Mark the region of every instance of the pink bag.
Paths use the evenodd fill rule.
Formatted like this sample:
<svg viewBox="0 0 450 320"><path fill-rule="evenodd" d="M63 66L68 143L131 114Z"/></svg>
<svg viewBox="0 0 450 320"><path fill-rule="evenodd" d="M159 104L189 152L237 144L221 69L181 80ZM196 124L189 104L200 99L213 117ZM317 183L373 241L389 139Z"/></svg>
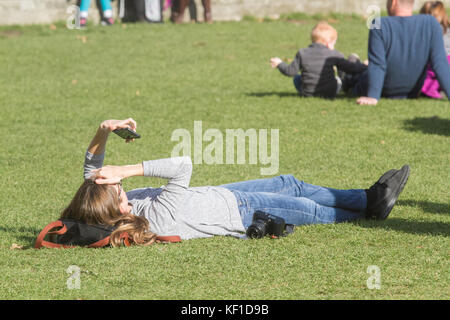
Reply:
<svg viewBox="0 0 450 320"><path fill-rule="evenodd" d="M443 98L442 97L440 93L441 89L439 83L433 70L429 67L428 67L427 71L427 75L423 86L421 92L425 95L431 98L439 99ZM450 54L447 58L447 59L450 66Z"/></svg>

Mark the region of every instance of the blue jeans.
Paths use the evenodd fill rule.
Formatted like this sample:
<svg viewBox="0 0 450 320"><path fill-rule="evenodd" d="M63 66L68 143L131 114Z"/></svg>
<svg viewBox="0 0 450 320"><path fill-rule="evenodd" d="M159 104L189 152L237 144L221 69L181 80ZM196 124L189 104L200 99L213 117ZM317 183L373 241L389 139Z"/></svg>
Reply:
<svg viewBox="0 0 450 320"><path fill-rule="evenodd" d="M294 75L293 82L295 87L298 93L301 95L303 94L301 83L301 75L296 75L295 77Z"/></svg>
<svg viewBox="0 0 450 320"><path fill-rule="evenodd" d="M228 189L233 192L236 197L240 214L245 228L248 228L252 223L254 212L258 210L283 218L287 224L299 225L312 224L321 224L350 221L364 218L367 202L366 193L363 189L340 190L322 187L309 184L298 180L293 175L283 175L273 178L254 180L228 184L220 186Z"/></svg>

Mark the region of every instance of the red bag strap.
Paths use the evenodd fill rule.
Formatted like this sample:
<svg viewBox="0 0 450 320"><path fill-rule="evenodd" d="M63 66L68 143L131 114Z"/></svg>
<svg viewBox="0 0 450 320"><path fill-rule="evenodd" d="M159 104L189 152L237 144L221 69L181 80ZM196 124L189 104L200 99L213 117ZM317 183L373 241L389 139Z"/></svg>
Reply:
<svg viewBox="0 0 450 320"><path fill-rule="evenodd" d="M100 248L106 246L110 243L110 236L107 236L107 237L89 245L87 246L90 248Z"/></svg>
<svg viewBox="0 0 450 320"><path fill-rule="evenodd" d="M166 242L175 243L180 242L182 241L180 237L178 235L174 235L172 236L157 236L156 239L157 241L162 242Z"/></svg>
<svg viewBox="0 0 450 320"><path fill-rule="evenodd" d="M59 234L57 235L63 234L67 231L67 227L64 225L62 221L58 220L48 224L39 234L37 238L35 243L35 247L36 249L40 249L41 247L54 248L70 248L71 246L64 245L51 242L47 241L44 241L45 236L48 234ZM51 231L51 230L56 228L62 228L60 229L55 231Z"/></svg>
<svg viewBox="0 0 450 320"><path fill-rule="evenodd" d="M123 244L127 247L129 247L131 245L129 239L129 234L127 232L123 232L122 235L121 233L119 239L123 239Z"/></svg>
<svg viewBox="0 0 450 320"><path fill-rule="evenodd" d="M110 242L110 236L107 237L92 244L87 247L91 248L95 248L107 246ZM129 235L127 232L123 232L122 234L121 232L119 239L123 239L123 244L127 247L128 247L132 244L130 244Z"/></svg>

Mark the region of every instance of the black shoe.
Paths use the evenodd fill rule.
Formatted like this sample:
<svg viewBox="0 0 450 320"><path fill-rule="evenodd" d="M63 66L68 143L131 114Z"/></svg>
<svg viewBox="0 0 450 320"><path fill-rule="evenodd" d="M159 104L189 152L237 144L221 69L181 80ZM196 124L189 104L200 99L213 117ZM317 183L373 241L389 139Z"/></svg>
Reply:
<svg viewBox="0 0 450 320"><path fill-rule="evenodd" d="M391 169L383 174L374 185L373 184L370 188L365 190L367 198L366 219L374 219L377 217L373 213L374 204L378 201L377 199L383 198L386 190L386 187L385 183L387 179L391 178L391 177L400 170L395 169Z"/></svg>
<svg viewBox="0 0 450 320"><path fill-rule="evenodd" d="M79 23L80 28L85 28L87 24L87 19L85 18L80 18Z"/></svg>
<svg viewBox="0 0 450 320"><path fill-rule="evenodd" d="M110 26L114 24L114 19L112 18L105 18L101 19L101 25L104 26Z"/></svg>
<svg viewBox="0 0 450 320"><path fill-rule="evenodd" d="M399 170L392 169L387 172L372 186L366 191L368 200L368 203L366 213L366 219L374 218L378 220L383 220L387 218L404 187L409 177L410 169L409 165L405 165Z"/></svg>

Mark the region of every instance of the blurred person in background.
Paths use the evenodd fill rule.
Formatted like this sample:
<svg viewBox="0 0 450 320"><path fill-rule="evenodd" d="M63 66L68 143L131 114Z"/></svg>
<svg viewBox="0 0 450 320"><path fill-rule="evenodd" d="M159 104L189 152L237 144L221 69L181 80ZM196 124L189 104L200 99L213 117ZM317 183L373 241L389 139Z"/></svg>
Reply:
<svg viewBox="0 0 450 320"><path fill-rule="evenodd" d="M112 8L111 4L111 0L97 0L97 6L100 12L101 24L106 26L113 25L114 23ZM88 15L88 11L92 0L78 0L78 5L80 9L80 27L86 27L87 23Z"/></svg>
<svg viewBox="0 0 450 320"><path fill-rule="evenodd" d="M174 0L172 4L172 11L170 20L175 23L182 23L184 18L185 9L189 6L189 9L191 17L191 21L197 21L197 14L196 9L195 0ZM204 11L204 21L208 23L212 23L211 6L211 0L202 0L202 4Z"/></svg>

